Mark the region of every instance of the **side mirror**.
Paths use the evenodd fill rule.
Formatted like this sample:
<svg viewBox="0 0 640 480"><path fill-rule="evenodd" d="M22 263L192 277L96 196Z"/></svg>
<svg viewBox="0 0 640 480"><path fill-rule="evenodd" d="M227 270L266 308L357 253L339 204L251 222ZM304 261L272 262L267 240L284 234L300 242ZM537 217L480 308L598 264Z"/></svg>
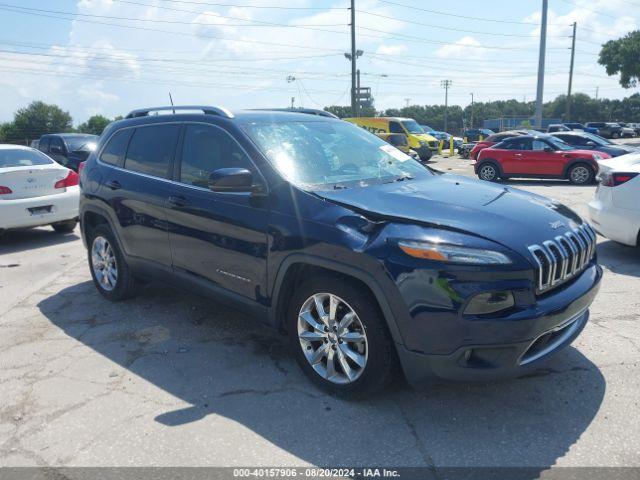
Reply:
<svg viewBox="0 0 640 480"><path fill-rule="evenodd" d="M596 143L592 141L588 141L586 144L586 146L595 147L596 145Z"/></svg>
<svg viewBox="0 0 640 480"><path fill-rule="evenodd" d="M553 153L555 150L553 148L546 146L548 147L544 147L544 152L551 153Z"/></svg>
<svg viewBox="0 0 640 480"><path fill-rule="evenodd" d="M211 173L209 179L209 189L215 192L249 192L252 190L253 176L249 170L242 168L221 168Z"/></svg>

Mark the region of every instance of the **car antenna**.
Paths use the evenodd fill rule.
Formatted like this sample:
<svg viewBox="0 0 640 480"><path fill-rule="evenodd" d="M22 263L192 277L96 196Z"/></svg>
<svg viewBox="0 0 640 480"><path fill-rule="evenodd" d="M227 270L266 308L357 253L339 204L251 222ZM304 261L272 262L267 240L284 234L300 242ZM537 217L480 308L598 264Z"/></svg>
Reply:
<svg viewBox="0 0 640 480"><path fill-rule="evenodd" d="M169 90L169 95L171 106L175 106L174 105L172 97L171 93ZM176 112L174 108L173 113L174 115Z"/></svg>

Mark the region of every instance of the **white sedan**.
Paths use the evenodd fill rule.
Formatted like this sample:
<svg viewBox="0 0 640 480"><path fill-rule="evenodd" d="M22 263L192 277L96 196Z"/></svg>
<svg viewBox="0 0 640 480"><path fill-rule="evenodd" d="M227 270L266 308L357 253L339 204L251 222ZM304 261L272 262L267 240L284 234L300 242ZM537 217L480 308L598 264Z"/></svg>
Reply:
<svg viewBox="0 0 640 480"><path fill-rule="evenodd" d="M628 154L613 159L600 161L598 178L599 184L594 198L589 204L589 212L594 228L602 235L610 239L623 244L633 246L640 246L640 154Z"/></svg>
<svg viewBox="0 0 640 480"><path fill-rule="evenodd" d="M59 233L68 233L74 230L78 222L79 200L78 174L60 165L43 153L32 148L12 145L0 145L0 233L5 230L50 225Z"/></svg>

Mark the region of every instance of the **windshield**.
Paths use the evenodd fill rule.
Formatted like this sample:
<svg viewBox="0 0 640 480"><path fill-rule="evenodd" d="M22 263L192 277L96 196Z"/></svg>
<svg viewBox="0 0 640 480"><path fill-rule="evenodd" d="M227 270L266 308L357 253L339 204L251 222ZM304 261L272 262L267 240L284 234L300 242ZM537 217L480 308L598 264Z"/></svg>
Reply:
<svg viewBox="0 0 640 480"><path fill-rule="evenodd" d="M0 168L17 167L25 166L24 167L52 164L54 162L49 157L38 151L22 149L0 149Z"/></svg>
<svg viewBox="0 0 640 480"><path fill-rule="evenodd" d="M425 132L423 129L416 121L412 120L403 120L405 121L401 121L401 123L409 133L416 134L424 134Z"/></svg>
<svg viewBox="0 0 640 480"><path fill-rule="evenodd" d="M613 145L613 143L606 139L597 135L595 135L591 133L586 132L582 135L592 141L598 145Z"/></svg>
<svg viewBox="0 0 640 480"><path fill-rule="evenodd" d="M84 136L74 137L69 137L65 138L69 151L91 151L95 150L98 139L98 136L92 135L88 135Z"/></svg>
<svg viewBox="0 0 640 480"><path fill-rule="evenodd" d="M550 137L546 140L557 150L574 150L575 148L562 140L558 138L554 137Z"/></svg>
<svg viewBox="0 0 640 480"><path fill-rule="evenodd" d="M245 125L244 129L262 151L277 171L290 182L306 189L345 188L432 175L425 167L383 140L361 128L346 122L336 121L306 121L302 122L268 123L257 123Z"/></svg>
<svg viewBox="0 0 640 480"><path fill-rule="evenodd" d="M427 125L420 125L423 131L427 133L434 131L435 130L431 127Z"/></svg>

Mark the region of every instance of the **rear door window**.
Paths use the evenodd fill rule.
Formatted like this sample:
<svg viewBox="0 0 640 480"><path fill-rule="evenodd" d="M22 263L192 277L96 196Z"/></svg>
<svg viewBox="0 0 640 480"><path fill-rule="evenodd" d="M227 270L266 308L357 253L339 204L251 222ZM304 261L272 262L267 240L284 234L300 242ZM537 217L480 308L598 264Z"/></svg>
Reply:
<svg viewBox="0 0 640 480"><path fill-rule="evenodd" d="M139 127L135 130L129 143L124 164L125 169L156 177L165 178L169 178L169 170L174 157L178 138L180 130L180 125L174 124L164 124Z"/></svg>
<svg viewBox="0 0 640 480"><path fill-rule="evenodd" d="M122 166L123 164L126 151L129 140L134 129L125 129L117 132L113 135L106 146L103 150L100 156L100 160L105 163L116 166Z"/></svg>

